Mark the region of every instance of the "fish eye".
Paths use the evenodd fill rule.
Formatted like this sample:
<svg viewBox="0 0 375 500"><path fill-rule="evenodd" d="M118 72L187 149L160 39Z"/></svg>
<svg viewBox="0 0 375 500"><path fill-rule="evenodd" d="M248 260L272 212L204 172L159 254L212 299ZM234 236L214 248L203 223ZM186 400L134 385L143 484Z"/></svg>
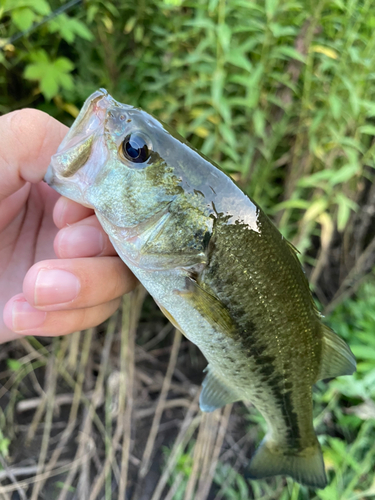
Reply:
<svg viewBox="0 0 375 500"><path fill-rule="evenodd" d="M150 156L151 152L146 139L140 134L135 133L127 135L122 143L122 152L125 158L130 161L134 163L142 163L146 161Z"/></svg>

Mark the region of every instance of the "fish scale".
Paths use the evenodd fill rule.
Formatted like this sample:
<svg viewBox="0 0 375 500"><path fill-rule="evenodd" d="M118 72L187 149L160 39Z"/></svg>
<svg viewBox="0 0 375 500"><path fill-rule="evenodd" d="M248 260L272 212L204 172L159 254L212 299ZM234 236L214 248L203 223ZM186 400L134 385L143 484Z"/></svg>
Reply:
<svg viewBox="0 0 375 500"><path fill-rule="evenodd" d="M103 88L88 98L75 122L52 159L45 177L46 182L60 193L93 209L119 255L153 297L167 318L201 349L208 362L199 404L203 411L211 411L238 400L250 400L267 421L267 433L249 464L248 475L254 479L283 474L311 487L323 488L327 483L321 449L313 429L312 406L312 386L320 379L352 374L355 369L355 359L344 341L323 324L315 306L295 249L287 242L261 209L235 185L232 179L169 128L144 111L116 101Z"/></svg>

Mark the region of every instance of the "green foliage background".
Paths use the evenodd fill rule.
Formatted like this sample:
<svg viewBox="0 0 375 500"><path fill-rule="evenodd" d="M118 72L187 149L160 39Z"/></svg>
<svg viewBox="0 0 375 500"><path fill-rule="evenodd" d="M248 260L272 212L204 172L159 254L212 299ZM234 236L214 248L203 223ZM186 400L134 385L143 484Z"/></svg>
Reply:
<svg viewBox="0 0 375 500"><path fill-rule="evenodd" d="M358 374L332 381L325 393L317 391L316 406L322 411L317 418L332 483L326 490L309 494L304 487L285 488L277 498L320 498L325 500L375 498L374 464L375 310L374 251L375 221L373 217L375 150L375 3L369 0L141 0L137 2L98 0L84 2L46 21L46 17L64 5L56 0L2 0L0 4L0 111L4 113L27 106L40 108L70 125L86 97L99 87L104 87L118 100L143 108L174 127L196 147L221 165L274 219L280 229L300 250L318 298L328 312L338 306L328 321L351 345L359 361ZM251 498L241 476L235 476L223 499L274 498L274 489L264 482L253 483ZM228 473L224 464L217 474L218 485ZM357 299L347 299L358 288ZM12 41L22 31L25 35Z"/></svg>

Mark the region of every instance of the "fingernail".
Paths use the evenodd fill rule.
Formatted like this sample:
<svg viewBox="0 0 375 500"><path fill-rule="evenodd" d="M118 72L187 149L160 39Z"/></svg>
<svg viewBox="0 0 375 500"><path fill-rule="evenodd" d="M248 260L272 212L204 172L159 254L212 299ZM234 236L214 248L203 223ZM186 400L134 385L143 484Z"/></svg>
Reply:
<svg viewBox="0 0 375 500"><path fill-rule="evenodd" d="M56 269L52 270L46 269L41 269L37 276L35 284L35 292L34 297L35 305L39 306L43 306L55 304L60 304L72 301L77 297L80 289L80 283L75 275L67 271Z"/></svg>
<svg viewBox="0 0 375 500"><path fill-rule="evenodd" d="M60 231L60 235L58 240L59 252L60 257L65 258L70 258L89 257L99 255L104 249L105 243L102 232L95 227L86 225L77 225L65 228Z"/></svg>
<svg viewBox="0 0 375 500"><path fill-rule="evenodd" d="M18 333L36 328L42 326L45 320L47 313L36 309L31 306L25 299L20 299L14 301L12 309L12 322L13 330Z"/></svg>

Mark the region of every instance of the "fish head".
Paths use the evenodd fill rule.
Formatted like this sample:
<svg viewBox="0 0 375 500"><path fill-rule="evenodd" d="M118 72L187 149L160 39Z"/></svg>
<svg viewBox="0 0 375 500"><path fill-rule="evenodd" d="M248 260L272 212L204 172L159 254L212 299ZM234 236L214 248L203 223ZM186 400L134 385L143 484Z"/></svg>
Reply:
<svg viewBox="0 0 375 500"><path fill-rule="evenodd" d="M198 155L180 140L175 138L158 120L142 110L116 101L104 90L99 90L88 98L74 123L53 157L44 180L61 194L81 204L94 209L103 217L117 227L132 227L164 209L177 197L184 192L183 179L184 164L192 163L189 154Z"/></svg>
<svg viewBox="0 0 375 500"><path fill-rule="evenodd" d="M130 255L134 262L147 264L144 255L148 254L147 266L189 266L205 262L208 243L216 216L225 216L230 223L244 223L257 230L257 215L255 206L220 169L189 145L183 138L149 114L142 110L116 101L103 88L90 96L52 159L44 180L61 194L94 210L104 229L109 235L120 255ZM165 260L160 265L162 254Z"/></svg>

